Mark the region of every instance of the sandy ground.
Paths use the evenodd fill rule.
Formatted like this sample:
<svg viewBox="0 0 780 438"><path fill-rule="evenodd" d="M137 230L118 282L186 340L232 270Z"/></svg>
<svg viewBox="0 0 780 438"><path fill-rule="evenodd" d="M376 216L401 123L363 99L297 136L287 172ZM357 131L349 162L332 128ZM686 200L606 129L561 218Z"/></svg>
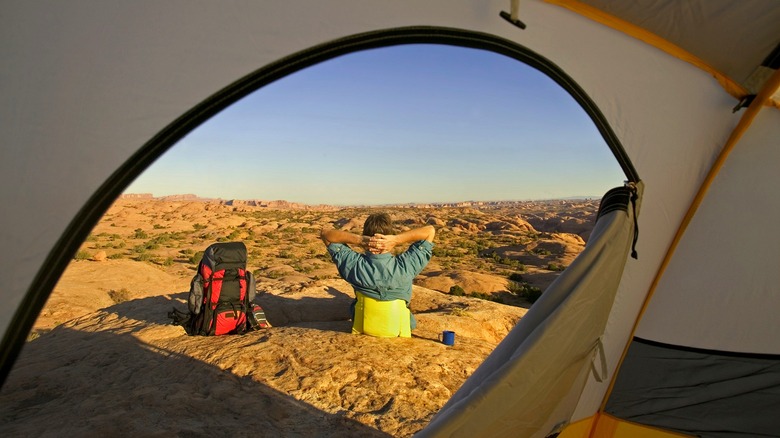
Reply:
<svg viewBox="0 0 780 438"><path fill-rule="evenodd" d="M259 287L266 292L256 300L265 309L273 328L240 336L210 337L187 336L181 327L170 325L166 313L173 307L184 309L185 292L134 298L66 322L27 344L0 394L0 435L5 436L220 436L230 433L245 436L410 436L422 428L493 349L526 310L473 298L453 297L415 286L413 310L419 321L412 339L383 339L351 334L346 310L352 298L350 286L340 280L321 280L303 288L285 288L281 281ZM456 346L450 347L438 342L438 334L445 329L457 331ZM73 271L89 271L91 266L80 267Z"/></svg>

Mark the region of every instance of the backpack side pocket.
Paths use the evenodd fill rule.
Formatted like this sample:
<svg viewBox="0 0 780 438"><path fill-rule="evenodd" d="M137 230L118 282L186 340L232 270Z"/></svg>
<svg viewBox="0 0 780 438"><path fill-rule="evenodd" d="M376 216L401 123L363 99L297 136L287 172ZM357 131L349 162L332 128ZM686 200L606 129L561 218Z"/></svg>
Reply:
<svg viewBox="0 0 780 438"><path fill-rule="evenodd" d="M247 284L248 302L253 302L256 296L256 281L252 273L247 270L246 272Z"/></svg>
<svg viewBox="0 0 780 438"><path fill-rule="evenodd" d="M194 314L200 314L201 308L203 301L203 286L204 280L200 273L197 273L191 281L190 292L189 290L188 304L189 310Z"/></svg>

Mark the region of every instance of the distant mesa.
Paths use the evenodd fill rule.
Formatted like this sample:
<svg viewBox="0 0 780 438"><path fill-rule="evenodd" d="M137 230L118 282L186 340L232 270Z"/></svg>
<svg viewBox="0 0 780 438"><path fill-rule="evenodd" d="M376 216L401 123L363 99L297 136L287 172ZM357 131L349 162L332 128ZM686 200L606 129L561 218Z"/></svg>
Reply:
<svg viewBox="0 0 780 438"><path fill-rule="evenodd" d="M160 197L156 197L151 193L127 193L121 195L119 199L142 199L170 201L212 201L211 199L201 198L194 194L181 194L164 196Z"/></svg>
<svg viewBox="0 0 780 438"><path fill-rule="evenodd" d="M181 194L177 195L164 196L159 199L169 201L192 201L205 200L207 199L200 198L194 194Z"/></svg>
<svg viewBox="0 0 780 438"><path fill-rule="evenodd" d="M124 194L120 196L120 199L154 199L154 198L153 194L149 193L133 193L129 194Z"/></svg>
<svg viewBox="0 0 780 438"><path fill-rule="evenodd" d="M275 200L271 201L259 200L241 200L233 199L231 200L223 201L222 204L230 206L248 206L275 209L308 209L312 207L308 205L300 203L291 202L283 200Z"/></svg>
<svg viewBox="0 0 780 438"><path fill-rule="evenodd" d="M450 221L447 225L457 232L474 232L486 229L495 234L520 231L565 232L579 235L587 240L593 219L593 214L586 209L582 212L576 211L580 208L597 201L597 199L566 198L568 199L534 200L473 201L451 202L414 203L371 205L353 205L349 207L386 207L396 209L419 209L454 208L462 209L464 215L476 216L483 215L488 210L514 206L524 206L530 208L543 204L554 205L567 215L560 217L554 212L550 212L545 215L529 215L523 219L507 220L502 223L495 222L487 224L472 220L460 220ZM341 210L345 207L325 204L307 204L285 200L235 199L207 198L192 194L179 194L156 197L150 193L125 193L118 199L135 200L151 200L173 202L200 202L227 206L242 210L248 209L331 211ZM439 226L446 224L440 219L432 215L427 218L427 223Z"/></svg>
<svg viewBox="0 0 780 438"><path fill-rule="evenodd" d="M199 202L211 204L223 205L241 209L246 208L255 208L277 210L336 210L338 207L327 205L311 205L283 200L264 200L252 199L248 200L232 199L226 200L219 198L209 198L201 197L195 194L179 194L156 197L150 193L127 193L122 195L118 199L137 200L150 200L172 202Z"/></svg>

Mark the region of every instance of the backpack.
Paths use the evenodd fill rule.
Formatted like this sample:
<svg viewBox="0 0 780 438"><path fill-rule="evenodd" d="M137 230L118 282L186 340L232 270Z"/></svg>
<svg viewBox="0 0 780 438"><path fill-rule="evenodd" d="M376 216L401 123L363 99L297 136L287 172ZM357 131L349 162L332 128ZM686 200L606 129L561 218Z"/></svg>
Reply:
<svg viewBox="0 0 780 438"><path fill-rule="evenodd" d="M189 315L175 309L168 315L175 323L183 326L189 335L217 336L228 334L242 334L251 330L268 327L262 308L252 302L256 294L256 284L251 272L246 270L247 250L243 242L225 242L212 244L206 249L198 267L197 272L191 281L188 301Z"/></svg>

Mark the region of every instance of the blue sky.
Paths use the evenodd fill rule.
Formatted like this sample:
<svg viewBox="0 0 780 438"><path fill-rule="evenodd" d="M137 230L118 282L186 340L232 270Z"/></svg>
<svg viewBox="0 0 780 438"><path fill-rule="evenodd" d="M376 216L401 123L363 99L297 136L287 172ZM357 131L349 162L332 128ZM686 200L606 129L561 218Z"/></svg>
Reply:
<svg viewBox="0 0 780 438"><path fill-rule="evenodd" d="M491 52L449 46L407 45L357 52L310 67L264 87L212 118L179 142L148 169L124 192L163 195L188 193L226 199L282 199L295 202L336 205L544 199L578 196L598 196L625 180L622 171L590 119L566 92L543 74L515 60Z"/></svg>

